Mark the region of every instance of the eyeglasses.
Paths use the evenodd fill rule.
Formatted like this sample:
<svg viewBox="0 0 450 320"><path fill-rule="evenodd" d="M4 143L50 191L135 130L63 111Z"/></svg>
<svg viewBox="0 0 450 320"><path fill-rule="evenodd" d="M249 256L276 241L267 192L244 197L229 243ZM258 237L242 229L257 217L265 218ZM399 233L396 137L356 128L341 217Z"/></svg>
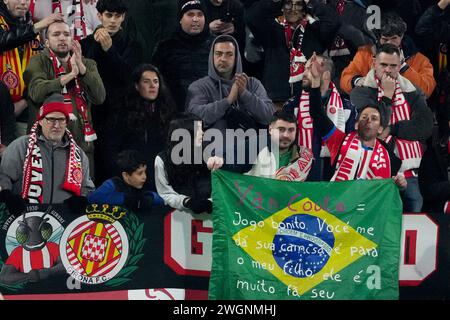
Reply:
<svg viewBox="0 0 450 320"><path fill-rule="evenodd" d="M65 125L67 121L67 119L65 117L63 118L44 117L45 120L52 125L55 125L57 123L61 125Z"/></svg>
<svg viewBox="0 0 450 320"><path fill-rule="evenodd" d="M284 8L285 8L289 10L293 9L294 6L301 9L302 7L303 9L303 2L294 2L294 3L291 1L286 1L284 4Z"/></svg>

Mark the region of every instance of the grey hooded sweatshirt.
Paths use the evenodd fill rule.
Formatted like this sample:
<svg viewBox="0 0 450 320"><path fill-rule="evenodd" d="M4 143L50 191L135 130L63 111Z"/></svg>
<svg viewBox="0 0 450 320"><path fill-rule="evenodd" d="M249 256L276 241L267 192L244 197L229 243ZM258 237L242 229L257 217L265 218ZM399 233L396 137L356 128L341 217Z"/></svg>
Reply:
<svg viewBox="0 0 450 320"><path fill-rule="evenodd" d="M236 50L236 57L235 70L233 75L237 73L242 73L242 63L238 45L235 39L230 36L218 36L214 41L211 47L208 63L208 76L202 78L192 83L188 88L187 103L186 110L196 115L201 118L207 127L213 127L219 129L226 129L227 125L224 116L227 110L231 106L226 99L230 91L233 84L233 80L227 80L219 76L214 66L214 46L218 39L225 37L230 38L234 43ZM253 77L249 77L246 90L238 99L234 104L239 109L248 113L258 122L264 125L268 125L275 108L265 89L259 80Z"/></svg>

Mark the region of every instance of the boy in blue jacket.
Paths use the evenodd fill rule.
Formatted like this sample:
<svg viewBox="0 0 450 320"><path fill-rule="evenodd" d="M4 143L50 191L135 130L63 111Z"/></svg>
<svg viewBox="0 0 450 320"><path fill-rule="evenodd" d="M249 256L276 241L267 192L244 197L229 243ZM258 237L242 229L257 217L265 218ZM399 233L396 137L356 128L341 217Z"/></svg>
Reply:
<svg viewBox="0 0 450 320"><path fill-rule="evenodd" d="M147 210L156 205L163 205L164 203L161 197L155 192L150 191L143 188L147 179L146 170L146 161L142 155L136 150L124 150L118 154L117 160L117 164L121 172L121 176L117 176L107 180L95 191L88 196L88 202L123 206L134 211Z"/></svg>

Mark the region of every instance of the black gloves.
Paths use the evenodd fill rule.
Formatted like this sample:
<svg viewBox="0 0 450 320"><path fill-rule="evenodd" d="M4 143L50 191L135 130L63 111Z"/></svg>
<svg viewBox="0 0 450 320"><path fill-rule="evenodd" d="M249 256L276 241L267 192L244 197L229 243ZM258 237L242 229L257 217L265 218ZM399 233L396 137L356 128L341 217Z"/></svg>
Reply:
<svg viewBox="0 0 450 320"><path fill-rule="evenodd" d="M65 200L64 199L64 204L68 206L72 213L82 215L86 214L86 208L88 204L87 199L86 197L82 196L71 196L71 197Z"/></svg>
<svg viewBox="0 0 450 320"><path fill-rule="evenodd" d="M188 200L184 201L184 206L190 209L195 213L197 214L206 212L211 214L212 210L212 203L210 200L206 199L189 198Z"/></svg>
<svg viewBox="0 0 450 320"><path fill-rule="evenodd" d="M28 205L28 201L22 198L21 195L15 194L13 193L9 190L4 190L0 192L0 202L4 202L10 214L17 215L18 215L22 214L25 210L27 205Z"/></svg>
<svg viewBox="0 0 450 320"><path fill-rule="evenodd" d="M134 211L140 210L151 209L153 201L153 195L149 192L144 192L143 194L139 195L125 195L124 204L124 206L133 210Z"/></svg>

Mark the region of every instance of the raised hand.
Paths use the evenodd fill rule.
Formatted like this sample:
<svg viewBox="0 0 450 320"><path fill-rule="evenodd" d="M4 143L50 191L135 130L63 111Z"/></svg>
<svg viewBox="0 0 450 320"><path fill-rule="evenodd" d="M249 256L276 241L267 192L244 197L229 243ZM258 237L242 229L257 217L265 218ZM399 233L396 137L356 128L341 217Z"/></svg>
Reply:
<svg viewBox="0 0 450 320"><path fill-rule="evenodd" d="M241 96L244 92L246 90L248 82L248 76L244 73L240 74L236 74L235 77L235 83L237 84L239 96Z"/></svg>
<svg viewBox="0 0 450 320"><path fill-rule="evenodd" d="M72 57L74 58L78 68L80 74L83 75L86 73L86 68L82 60L82 51L81 46L79 42L75 40L73 40L72 43L72 50L73 54Z"/></svg>
<svg viewBox="0 0 450 320"><path fill-rule="evenodd" d="M64 21L64 15L61 13L52 13L52 14L38 22L34 24L34 28L35 32L39 32L44 29L45 29L51 24L57 21Z"/></svg>
<svg viewBox="0 0 450 320"><path fill-rule="evenodd" d="M393 96L395 91L395 83L396 79L395 79L391 76L386 74L382 74L384 75L381 78L381 86L384 92L384 96L389 97L387 98L392 99Z"/></svg>
<svg viewBox="0 0 450 320"><path fill-rule="evenodd" d="M229 104L232 104L238 99L239 95L239 90L238 86L236 82L234 82L230 91L229 96L228 94L227 100Z"/></svg>
<svg viewBox="0 0 450 320"><path fill-rule="evenodd" d="M207 163L207 168L210 170L214 170L218 169L222 167L224 163L224 159L220 157L216 156L215 156L208 158Z"/></svg>
<svg viewBox="0 0 450 320"><path fill-rule="evenodd" d="M102 49L106 52L112 47L112 39L110 35L105 28L100 28L95 32L94 36L94 40L101 44Z"/></svg>
<svg viewBox="0 0 450 320"><path fill-rule="evenodd" d="M311 87L316 88L320 87L321 81L321 76L320 72L321 64L318 60L315 51L308 61L306 65L307 70L310 72L311 78Z"/></svg>
<svg viewBox="0 0 450 320"><path fill-rule="evenodd" d="M69 62L71 67L71 71L70 73L74 79L75 78L78 76L79 72L78 64L77 66L75 55L71 56Z"/></svg>

